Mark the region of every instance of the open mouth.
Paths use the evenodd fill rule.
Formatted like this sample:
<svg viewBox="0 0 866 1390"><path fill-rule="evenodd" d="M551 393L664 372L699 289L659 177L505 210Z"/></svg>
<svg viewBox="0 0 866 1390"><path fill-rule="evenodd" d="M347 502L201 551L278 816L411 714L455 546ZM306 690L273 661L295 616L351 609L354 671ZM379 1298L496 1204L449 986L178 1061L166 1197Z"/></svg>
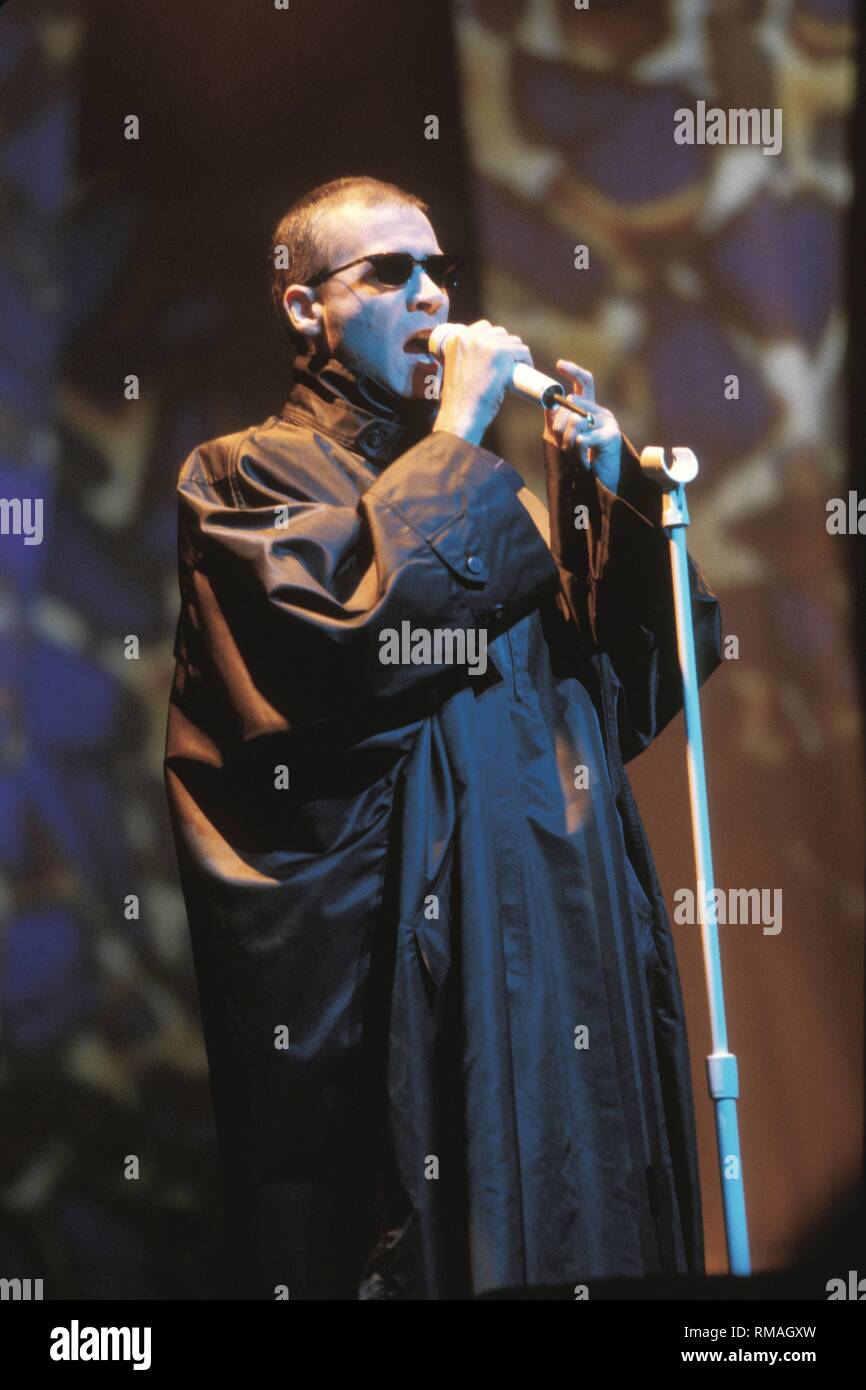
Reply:
<svg viewBox="0 0 866 1390"><path fill-rule="evenodd" d="M413 334L404 344L404 352L415 355L421 356L425 356L431 360L433 360L432 356L429 351L429 342L430 334L432 330L428 328L420 330Z"/></svg>

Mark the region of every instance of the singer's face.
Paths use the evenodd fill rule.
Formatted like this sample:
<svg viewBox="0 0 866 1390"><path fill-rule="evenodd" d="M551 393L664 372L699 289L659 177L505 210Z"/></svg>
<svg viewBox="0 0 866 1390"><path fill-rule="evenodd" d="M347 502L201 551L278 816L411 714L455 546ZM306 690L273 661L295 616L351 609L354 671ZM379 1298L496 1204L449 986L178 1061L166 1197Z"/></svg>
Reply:
<svg viewBox="0 0 866 1390"><path fill-rule="evenodd" d="M431 378L438 378L441 368L412 336L422 329L428 334L436 325L448 320L449 298L446 290L437 286L422 267L415 264L410 281L399 287L384 287L378 282L373 265L364 261L325 281L316 291L323 307L322 332L329 352L357 373L369 374L403 398L423 397ZM368 207L346 202L327 214L328 266L340 266L366 254L400 251L419 257L443 252L431 224L419 208L397 204Z"/></svg>

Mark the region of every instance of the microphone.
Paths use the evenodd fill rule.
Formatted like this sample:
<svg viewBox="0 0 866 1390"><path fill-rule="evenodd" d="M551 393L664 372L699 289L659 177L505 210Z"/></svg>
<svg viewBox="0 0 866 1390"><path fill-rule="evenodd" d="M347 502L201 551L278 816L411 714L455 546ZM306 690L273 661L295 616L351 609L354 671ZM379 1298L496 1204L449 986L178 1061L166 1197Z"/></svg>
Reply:
<svg viewBox="0 0 866 1390"><path fill-rule="evenodd" d="M561 405L579 414L591 417L589 412L567 401L563 385L524 363L516 363L507 389L521 397L539 404L547 409L555 405ZM428 347L429 351L439 362L444 362L445 343L451 334L463 332L467 325L452 323L442 323L431 331Z"/></svg>

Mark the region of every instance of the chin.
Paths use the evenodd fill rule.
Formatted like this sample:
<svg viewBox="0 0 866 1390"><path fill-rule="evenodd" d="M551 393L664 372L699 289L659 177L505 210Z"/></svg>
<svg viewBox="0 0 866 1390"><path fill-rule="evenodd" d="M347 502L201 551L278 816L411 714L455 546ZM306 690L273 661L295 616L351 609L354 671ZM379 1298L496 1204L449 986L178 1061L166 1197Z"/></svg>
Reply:
<svg viewBox="0 0 866 1390"><path fill-rule="evenodd" d="M428 381L431 376L440 376L437 367L434 363L428 361L411 364L407 377L407 388L405 392L401 393L410 398L417 399L423 399L427 398Z"/></svg>
<svg viewBox="0 0 866 1390"><path fill-rule="evenodd" d="M378 379L392 394L406 400L417 398L419 391L416 379L417 371L410 370L399 375L395 374L384 374ZM420 384L420 394L423 394L423 379Z"/></svg>

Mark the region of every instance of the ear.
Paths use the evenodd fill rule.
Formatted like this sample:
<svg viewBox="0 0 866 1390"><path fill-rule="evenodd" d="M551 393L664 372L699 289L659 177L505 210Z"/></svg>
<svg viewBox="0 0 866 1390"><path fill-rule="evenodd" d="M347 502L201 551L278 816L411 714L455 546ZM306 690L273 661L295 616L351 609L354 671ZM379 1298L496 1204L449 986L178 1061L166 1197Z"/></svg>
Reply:
<svg viewBox="0 0 866 1390"><path fill-rule="evenodd" d="M282 301L283 308L293 329L318 344L323 340L324 332L323 322L324 308L318 299L316 290L304 285L293 284L285 290Z"/></svg>

